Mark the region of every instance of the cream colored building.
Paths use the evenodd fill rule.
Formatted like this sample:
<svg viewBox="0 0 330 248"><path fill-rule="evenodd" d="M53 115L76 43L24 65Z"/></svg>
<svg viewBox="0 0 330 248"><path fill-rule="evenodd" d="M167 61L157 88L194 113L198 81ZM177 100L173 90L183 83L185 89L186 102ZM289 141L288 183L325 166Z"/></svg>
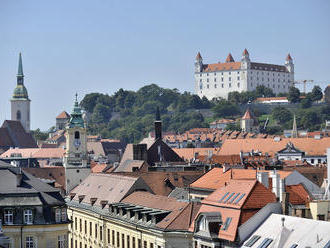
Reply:
<svg viewBox="0 0 330 248"><path fill-rule="evenodd" d="M109 247L124 248L141 248L192 247L192 232L188 231L190 225L199 206L198 204L177 201L176 199L163 196L154 195L141 178L136 178L110 174L92 174L71 192L70 196L67 200L68 208L68 217L73 221L70 227L69 242L71 248Z"/></svg>
<svg viewBox="0 0 330 248"><path fill-rule="evenodd" d="M68 227L69 223L67 217L67 209L64 201L58 189L56 189L29 174L19 168L8 165L0 161L0 220L4 235L9 238L9 247L14 248L67 248Z"/></svg>

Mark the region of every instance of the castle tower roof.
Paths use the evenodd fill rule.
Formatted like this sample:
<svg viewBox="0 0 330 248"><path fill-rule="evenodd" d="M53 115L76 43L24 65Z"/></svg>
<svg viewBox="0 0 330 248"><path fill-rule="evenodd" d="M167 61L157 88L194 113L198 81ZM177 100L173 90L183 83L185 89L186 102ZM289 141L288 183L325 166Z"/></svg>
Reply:
<svg viewBox="0 0 330 248"><path fill-rule="evenodd" d="M232 53L229 53L226 59L227 64L229 62L235 62L231 54Z"/></svg>
<svg viewBox="0 0 330 248"><path fill-rule="evenodd" d="M196 56L196 60L201 60L202 58L201 54L200 53L199 51L198 54Z"/></svg>
<svg viewBox="0 0 330 248"><path fill-rule="evenodd" d="M286 61L291 61L292 59L292 58L290 54L289 52L286 58Z"/></svg>
<svg viewBox="0 0 330 248"><path fill-rule="evenodd" d="M249 54L246 48L245 48L242 55L245 56L249 56Z"/></svg>

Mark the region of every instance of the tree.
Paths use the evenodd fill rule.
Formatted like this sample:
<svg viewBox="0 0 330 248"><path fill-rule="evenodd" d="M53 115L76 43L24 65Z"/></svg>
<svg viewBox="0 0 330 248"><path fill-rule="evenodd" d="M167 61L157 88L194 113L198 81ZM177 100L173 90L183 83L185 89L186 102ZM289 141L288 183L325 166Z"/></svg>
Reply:
<svg viewBox="0 0 330 248"><path fill-rule="evenodd" d="M305 109L311 107L312 105L312 97L310 93L309 92L303 100L302 98L300 105L301 103L301 107Z"/></svg>
<svg viewBox="0 0 330 248"><path fill-rule="evenodd" d="M264 86L265 85L259 85L258 87L257 85L255 92L256 92L256 96L259 97L274 97L275 95L272 90L272 89L269 88Z"/></svg>
<svg viewBox="0 0 330 248"><path fill-rule="evenodd" d="M101 94L99 93L92 93L85 95L85 96L81 102L80 104L83 109L90 113L92 113L97 101Z"/></svg>
<svg viewBox="0 0 330 248"><path fill-rule="evenodd" d="M221 117L223 118L236 115L240 113L239 108L235 105L225 100L221 100L217 105L212 108L212 110L214 113L215 117Z"/></svg>
<svg viewBox="0 0 330 248"><path fill-rule="evenodd" d="M311 93L311 100L313 101L317 101L321 100L323 96L322 89L321 90L320 86L314 86Z"/></svg>
<svg viewBox="0 0 330 248"><path fill-rule="evenodd" d="M309 128L307 129L313 130L316 124L320 124L321 121L318 115L315 111L305 111L303 114L302 118L301 116L301 124L302 124L304 128Z"/></svg>
<svg viewBox="0 0 330 248"><path fill-rule="evenodd" d="M299 89L292 86L292 87L289 88L288 100L292 103L296 103L300 102L300 93Z"/></svg>
<svg viewBox="0 0 330 248"><path fill-rule="evenodd" d="M283 124L287 122L292 119L292 113L287 109L283 107L279 106L272 110L272 117L281 124Z"/></svg>
<svg viewBox="0 0 330 248"><path fill-rule="evenodd" d="M33 131L31 131L31 132L37 142L39 140L43 141L47 139L48 137L48 133L46 132L42 132L39 128Z"/></svg>
<svg viewBox="0 0 330 248"><path fill-rule="evenodd" d="M108 121L110 119L111 115L111 111L109 107L99 103L95 106L91 119L93 123L104 123Z"/></svg>

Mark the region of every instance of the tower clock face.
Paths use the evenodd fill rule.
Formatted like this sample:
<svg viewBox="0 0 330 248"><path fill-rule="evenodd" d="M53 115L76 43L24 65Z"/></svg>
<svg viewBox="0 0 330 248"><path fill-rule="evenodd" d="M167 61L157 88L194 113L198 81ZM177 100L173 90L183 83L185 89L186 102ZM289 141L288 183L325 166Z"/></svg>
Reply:
<svg viewBox="0 0 330 248"><path fill-rule="evenodd" d="M80 139L75 139L74 141L74 145L77 149L81 144L81 143Z"/></svg>

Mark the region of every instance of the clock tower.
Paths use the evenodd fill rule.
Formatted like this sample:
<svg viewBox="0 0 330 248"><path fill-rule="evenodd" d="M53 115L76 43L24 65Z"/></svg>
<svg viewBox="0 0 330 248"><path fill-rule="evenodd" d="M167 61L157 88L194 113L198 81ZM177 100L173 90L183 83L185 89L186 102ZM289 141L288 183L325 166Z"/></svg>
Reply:
<svg viewBox="0 0 330 248"><path fill-rule="evenodd" d="M66 173L66 183L67 193L76 186L84 179L90 174L90 167L88 163L87 146L87 140L86 127L82 115L81 109L79 106L76 93L76 97L70 120L66 127L66 150L64 158L64 165Z"/></svg>

